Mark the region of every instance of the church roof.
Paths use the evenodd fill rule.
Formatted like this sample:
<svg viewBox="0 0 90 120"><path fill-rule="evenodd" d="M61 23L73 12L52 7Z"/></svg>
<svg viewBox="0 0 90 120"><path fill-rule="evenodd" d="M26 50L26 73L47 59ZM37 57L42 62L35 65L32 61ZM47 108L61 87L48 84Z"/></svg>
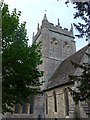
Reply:
<svg viewBox="0 0 90 120"><path fill-rule="evenodd" d="M75 74L74 73L76 69L72 64L70 61L72 61L78 64L80 63L84 55L85 54L88 47L89 46L85 46L85 47L81 49L66 59L61 63L52 76L49 80L47 86L46 85L46 90L51 89L55 87L57 87L71 82L68 76L71 74Z"/></svg>

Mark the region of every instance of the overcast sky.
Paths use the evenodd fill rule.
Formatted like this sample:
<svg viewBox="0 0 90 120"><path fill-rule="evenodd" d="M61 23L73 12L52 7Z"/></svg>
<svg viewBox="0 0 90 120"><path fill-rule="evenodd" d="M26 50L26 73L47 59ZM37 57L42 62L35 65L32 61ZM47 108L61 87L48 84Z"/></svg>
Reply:
<svg viewBox="0 0 90 120"><path fill-rule="evenodd" d="M64 27L70 29L71 23L78 22L78 20L74 20L73 17L74 12L75 14L75 10L73 9L73 5L71 4L69 4L68 8L64 3L65 0L60 0L58 3L57 0L5 0L3 1L9 5L9 10L12 11L13 11L14 8L18 9L17 10L22 12L20 19L21 22L26 21L27 36L29 37L29 44L33 43L32 42L32 35L34 31L36 35L37 29L37 24L39 23L41 25L42 20L45 13L47 14L47 17L48 21L56 25L57 25L57 21L58 17L60 21L60 25L64 28ZM85 40L81 40L75 39L76 41L77 50L81 48L86 45L86 44ZM76 34L75 28L74 30L74 34Z"/></svg>

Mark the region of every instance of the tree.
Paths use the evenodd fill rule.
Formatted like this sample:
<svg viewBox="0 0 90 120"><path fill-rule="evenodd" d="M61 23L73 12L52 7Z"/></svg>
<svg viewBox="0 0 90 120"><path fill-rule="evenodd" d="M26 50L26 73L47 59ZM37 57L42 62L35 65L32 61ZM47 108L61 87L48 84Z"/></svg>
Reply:
<svg viewBox="0 0 90 120"><path fill-rule="evenodd" d="M69 86L68 88L71 93L71 95L72 95L74 100L77 105L80 99L80 101L83 101L87 99L89 99L90 95L90 72L89 74L90 68L89 69L88 65L77 64L73 62L71 63L73 64L75 68L79 68L82 69L82 73L81 71L80 75L72 75L68 76L70 77L70 80L75 81L77 82L77 86L76 86L75 90L72 90Z"/></svg>
<svg viewBox="0 0 90 120"><path fill-rule="evenodd" d="M66 0L65 3L65 4L69 4L71 2L73 5L75 10L76 8L76 13L74 15L74 19L80 18L82 20L82 24L81 22L77 22L79 23L77 24L74 23L74 25L76 29L79 33L80 34L74 36L77 36L79 38L85 38L87 41L89 36L90 38L90 1L89 0L86 2L82 0L82 2L78 2L78 0ZM58 1L60 0L56 0Z"/></svg>
<svg viewBox="0 0 90 120"><path fill-rule="evenodd" d="M90 46L90 39L89 41L90 37L90 2L73 2L74 6L75 4L74 8L77 10L75 14L74 15L75 20L77 18L82 18L80 19L84 22L76 24L74 22L74 25L76 29L77 31L78 29L79 34L75 36L77 36L79 38L86 38L84 39L88 40L88 52L87 57L88 55L88 61L87 66L83 65L79 65L81 64L78 65L75 63L72 64L76 67L77 67L81 68L83 72L82 73L80 76L73 76L75 75L70 76L71 81L73 79L75 81L80 81L80 85L77 86L78 90L79 91L72 90L72 92L71 92L73 96L75 102L78 103L79 99L81 101L83 101L89 98L90 96L90 60L89 62L90 58L89 48Z"/></svg>
<svg viewBox="0 0 90 120"><path fill-rule="evenodd" d="M8 6L9 5L3 4L2 9L1 7L2 13L2 111L3 113L8 112L14 112L11 108L17 103L29 102L30 98L31 95L36 93L39 89L40 91L40 86L42 85L42 81L40 82L39 78L43 76L43 71L40 71L38 67L38 65L42 64L42 61L41 56L42 58L41 49L41 43L33 43L32 46L29 46L28 43L27 32L25 28L25 22L21 23L20 24L19 18L21 14L20 10L17 14L17 10L16 9L10 14Z"/></svg>
<svg viewBox="0 0 90 120"><path fill-rule="evenodd" d="M74 67L83 69L82 70L82 71L81 75L77 76L79 75L71 75L69 76L71 80L75 81L76 83L77 81L77 85L75 89L73 91L70 87L68 88L71 93L71 95L72 95L76 105L76 109L79 102L80 101L86 101L87 99L88 105L88 109L90 109L89 107L90 93L90 1L87 2L73 2L74 8L77 10L75 14L74 15L74 19L79 18L81 18L82 22L81 24L80 22L77 24L74 23L74 25L76 29L77 31L78 29L79 34L75 36L77 36L79 38L83 38L87 40L88 40L88 53L86 53L88 58L88 61L86 65L82 64L81 66L81 64L77 64L72 62L72 63L74 66ZM77 114L77 111L76 112Z"/></svg>
<svg viewBox="0 0 90 120"><path fill-rule="evenodd" d="M90 43L90 1L86 2L85 1L79 2L75 0L66 0L65 3L66 4L68 4L70 2L73 4L75 9L76 9L76 13L74 15L74 19L81 18L82 22L82 23L80 22L77 24L74 23L74 25L76 29L79 33L78 35L74 35L79 38L83 38L87 40L88 40L88 55L87 53L88 59L88 63L87 63L88 65L87 66L74 63L75 62L71 61L74 66L74 67L79 68L81 68L83 72L82 73L80 76L75 75L71 75L69 76L71 80L77 81L80 82L80 85L77 86L78 90L79 91L73 90L70 88L69 89L71 93L71 95L72 95L75 102L77 104L80 99L81 101L85 100L90 97L90 49L89 51ZM56 0L58 1L60 0Z"/></svg>
<svg viewBox="0 0 90 120"><path fill-rule="evenodd" d="M89 37L90 39L90 1L88 2L76 2L72 4L76 5L74 7L77 11L74 15L75 20L77 18L82 18L80 19L84 22L80 23L80 22L77 24L74 23L74 25L76 29L77 31L78 29L79 35L75 35L79 38L84 38L85 37L87 41Z"/></svg>
<svg viewBox="0 0 90 120"><path fill-rule="evenodd" d="M76 13L74 15L74 19L81 18L82 22L82 23L80 22L77 24L74 23L74 25L76 29L79 33L78 35L75 35L76 37L81 38L86 38L84 39L88 40L88 51L87 55L88 57L88 61L87 65L82 64L81 66L81 64L77 64L72 61L71 62L74 66L76 68L81 68L82 70L82 71L81 75L77 76L79 75L71 75L69 76L71 81L74 80L72 81L77 82L78 85L74 87L76 87L73 91L69 86L68 88L72 96L74 101L75 101L75 106L76 108L75 113L76 111L76 116L73 116L77 119L79 117L78 114L77 109L79 101L90 100L90 2L89 0L85 2L85 1L82 0L82 2L80 2L77 0L78 1L74 0L66 0L65 3L66 4L68 4L70 2L73 4L75 9L76 9ZM58 1L60 0L56 0ZM88 105L89 107L89 104Z"/></svg>
<svg viewBox="0 0 90 120"><path fill-rule="evenodd" d="M71 75L69 76L71 80L72 80L77 83L77 85L75 89L73 91L70 87L68 88L72 96L74 101L75 101L75 107L76 109L75 114L77 115L73 116L77 119L79 117L78 114L77 110L79 101L86 101L87 99L88 105L88 109L90 109L89 107L90 105L89 106L90 102L89 104L90 96L90 1L86 2L82 2L84 1L80 2L72 2L74 6L75 10L76 8L76 13L74 15L74 19L81 18L82 22L81 24L80 22L77 24L74 23L74 25L76 29L79 33L79 34L75 36L79 38L83 38L87 40L88 40L88 54L87 52L88 61L86 65L84 64L80 65L82 64L77 64L72 62L72 63L74 66L74 67L82 69L82 71L81 75ZM70 0L73 1L75 0ZM67 5L67 2L66 3Z"/></svg>

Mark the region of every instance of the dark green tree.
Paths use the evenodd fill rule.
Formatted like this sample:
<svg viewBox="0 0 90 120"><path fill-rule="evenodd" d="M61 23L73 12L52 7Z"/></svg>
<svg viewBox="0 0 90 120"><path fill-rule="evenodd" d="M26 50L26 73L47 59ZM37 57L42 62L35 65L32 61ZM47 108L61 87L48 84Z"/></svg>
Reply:
<svg viewBox="0 0 90 120"><path fill-rule="evenodd" d="M90 109L89 107L90 105L89 106L90 102L89 104L90 98L90 1L86 2L82 1L83 2L78 2L79 1L75 2L72 2L72 5L73 3L75 10L76 8L76 11L74 15L74 19L80 18L81 20L82 21L77 23L79 24L75 24L74 22L74 25L79 34L77 35L76 36L76 37L81 38L82 38L88 41L88 51L87 55L88 59L87 64L77 64L72 62L72 64L75 66L73 67L80 68L82 71L81 75L71 75L69 76L71 80L73 80L76 84L77 82L77 85L75 89L73 91L70 87L68 88L71 93L72 96L75 102L75 117L74 115L75 119L76 119L80 117L78 111L79 113L78 109L78 105L79 101L86 101L87 99L88 105L88 109ZM67 2L66 3L67 5Z"/></svg>
<svg viewBox="0 0 90 120"><path fill-rule="evenodd" d="M77 85L75 90L72 90L69 86L68 88L71 93L71 95L72 95L74 100L77 105L79 101L84 101L88 99L89 99L90 95L90 72L89 74L90 69L87 64L85 65L86 64L81 65L83 64L79 65L81 64L77 64L71 61L75 68L80 68L82 71L80 75L72 75L68 76L70 77L70 80L77 82Z"/></svg>
<svg viewBox="0 0 90 120"><path fill-rule="evenodd" d="M77 10L76 11L73 15L74 15L74 19L76 19L80 18L82 21L83 22L78 22L78 24L75 24L74 22L74 26L79 33L80 34L74 36L77 36L79 38L85 38L87 41L89 36L90 38L90 0L87 1L89 2L84 2L86 1L82 0L82 2L78 2L79 1L77 0L77 3L76 1L75 3L76 0L66 0L65 3L66 4L68 5L70 2L73 4L73 8ZM58 1L60 0L56 0Z"/></svg>
<svg viewBox="0 0 90 120"><path fill-rule="evenodd" d="M76 13L74 14L74 18L77 19L77 18L81 18L82 22L80 22L77 24L74 23L74 25L76 29L77 31L78 29L79 34L75 36L77 36L79 38L86 38L87 41L89 37L90 39L90 1L88 2L75 2L73 3L74 5L75 10L76 8Z"/></svg>
<svg viewBox="0 0 90 120"><path fill-rule="evenodd" d="M69 75L71 81L75 81L73 82L77 83L77 86L74 87L76 87L73 91L69 86L68 88L72 96L74 101L75 101L75 112L74 110L75 114L75 119L78 119L80 117L78 111L77 112L78 106L79 101L83 101L88 100L86 101L90 100L90 0L89 0L86 2L82 0L82 2L72 0L66 0L65 3L68 6L69 3L71 2L76 10L75 14L74 15L74 19L80 18L81 20L82 21L77 23L79 24L74 23L74 27L75 27L79 34L74 36L77 36L75 37L82 38L88 41L88 54L87 52L88 61L86 65L84 64L80 65L82 64L77 64L72 61L71 62L74 66L76 68L80 68L82 71L81 75ZM88 101L88 107L90 110L89 106L90 106ZM58 1L60 0L56 0Z"/></svg>
<svg viewBox="0 0 90 120"><path fill-rule="evenodd" d="M8 112L13 112L11 108L17 103L29 102L30 98L31 95L36 93L39 89L40 91L40 85L41 87L42 83L39 78L43 76L43 71L40 71L38 67L38 65L42 64L42 61L41 56L42 58L41 49L41 43L33 43L32 46L29 46L28 43L27 32L25 27L26 23L25 22L21 23L20 24L19 18L21 14L20 10L18 13L16 9L10 14L8 6L9 5L3 4L2 8L1 6L2 16L2 111L3 113Z"/></svg>
<svg viewBox="0 0 90 120"><path fill-rule="evenodd" d="M83 72L82 73L80 76L73 76L75 75L70 76L70 79L76 81L80 83L81 84L77 86L78 90L79 91L72 90L71 92L73 96L75 102L78 103L79 99L81 101L87 100L85 99L89 99L90 95L90 60L89 62L90 58L90 53L89 49L90 45L90 2L73 2L74 8L76 9L76 13L74 15L74 19L81 18L82 22L80 24L80 22L77 24L74 23L74 25L76 29L77 31L78 29L79 34L75 36L77 36L79 38L83 38L87 40L88 40L88 55L87 53L88 59L87 66L83 65L77 65L77 64L72 62L75 67L81 68Z"/></svg>
<svg viewBox="0 0 90 120"><path fill-rule="evenodd" d="M79 68L81 68L83 72L82 73L80 76L75 75L71 75L69 76L71 80L79 82L79 85L77 86L78 90L79 91L73 90L70 88L69 89L74 100L77 105L79 100L82 101L88 99L90 96L90 49L89 51L90 47L89 49L90 45L90 1L86 2L82 1L83 2L77 2L79 1L75 2L74 0L66 0L65 3L65 5L66 3L67 5L71 2L76 10L75 14L74 15L74 19L80 18L81 20L82 21L77 23L79 24L74 23L73 22L74 26L78 32L80 34L76 35L75 36L79 38L85 38L83 39L88 40L88 52L87 57L88 55L88 61L87 66L74 63L75 62L71 61L74 66L74 67ZM58 1L60 0L56 0Z"/></svg>

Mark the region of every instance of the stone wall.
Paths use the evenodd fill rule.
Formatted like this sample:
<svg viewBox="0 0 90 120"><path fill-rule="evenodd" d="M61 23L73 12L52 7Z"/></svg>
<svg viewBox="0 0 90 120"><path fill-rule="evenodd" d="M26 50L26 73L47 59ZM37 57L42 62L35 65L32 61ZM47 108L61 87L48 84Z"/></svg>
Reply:
<svg viewBox="0 0 90 120"><path fill-rule="evenodd" d="M66 103L65 94L65 89L69 86L65 86L57 88L56 88L52 90L46 91L45 94L47 94L48 104L48 114L46 114L46 103L45 106L45 117L48 118L66 118L67 117L66 108L66 106L65 101ZM56 93L56 97L57 107L57 112L55 112L54 99L53 91L57 92ZM68 91L68 102L69 106L67 106L68 107L70 107L71 101L72 101L70 93Z"/></svg>
<svg viewBox="0 0 90 120"><path fill-rule="evenodd" d="M38 26L37 34L33 36L33 41L39 42L40 40L42 43L42 53L43 63L40 67L40 69L44 71L45 73L44 72L44 77L42 78L45 82L42 88L43 90L48 81L51 76L62 61L71 55L76 52L76 48L74 39L73 34L73 29L67 30L69 29L65 28L63 29L59 24L55 26L55 25L51 23L47 20L46 16L45 14L43 21L42 19L42 24L40 28Z"/></svg>
<svg viewBox="0 0 90 120"><path fill-rule="evenodd" d="M44 94L41 92L39 93L38 94L33 96L33 103L32 114L30 110L31 110L30 107L30 103L26 103L26 107L24 109L24 113L22 112L23 110L23 105L20 105L20 103L17 111L19 112L13 114L7 113L3 115L3 118L26 118L24 119L29 118L44 118L45 117L44 114Z"/></svg>

